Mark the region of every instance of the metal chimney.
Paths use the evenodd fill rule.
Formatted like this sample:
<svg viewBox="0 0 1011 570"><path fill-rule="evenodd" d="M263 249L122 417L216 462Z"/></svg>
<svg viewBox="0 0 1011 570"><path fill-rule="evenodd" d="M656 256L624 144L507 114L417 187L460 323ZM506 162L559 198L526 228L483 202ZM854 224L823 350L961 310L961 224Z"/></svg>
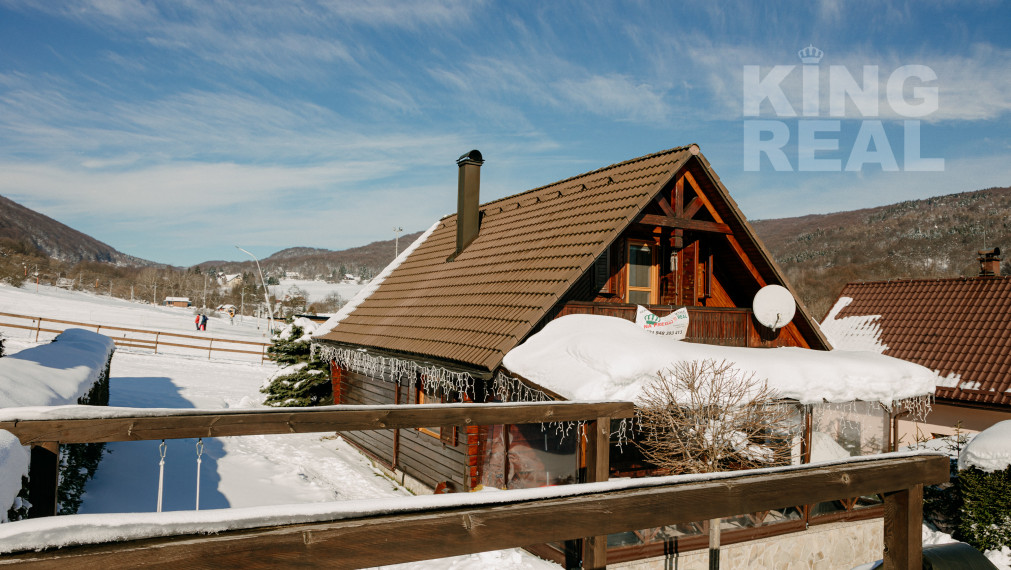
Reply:
<svg viewBox="0 0 1011 570"><path fill-rule="evenodd" d="M480 223L479 203L480 175L480 168L483 163L482 154L477 150L473 150L456 159L459 168L458 187L457 245L456 250L457 255L463 251L478 235Z"/></svg>

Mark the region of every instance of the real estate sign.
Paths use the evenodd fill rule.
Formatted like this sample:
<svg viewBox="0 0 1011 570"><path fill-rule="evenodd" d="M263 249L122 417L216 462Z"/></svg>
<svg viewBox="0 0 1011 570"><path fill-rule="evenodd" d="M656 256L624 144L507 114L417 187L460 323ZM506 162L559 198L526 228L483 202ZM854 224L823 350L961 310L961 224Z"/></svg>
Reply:
<svg viewBox="0 0 1011 570"><path fill-rule="evenodd" d="M636 324L641 326L646 330L652 333L661 335L672 336L677 340L685 339L689 321L689 316L686 308L683 307L664 317L659 317L644 307L637 306Z"/></svg>

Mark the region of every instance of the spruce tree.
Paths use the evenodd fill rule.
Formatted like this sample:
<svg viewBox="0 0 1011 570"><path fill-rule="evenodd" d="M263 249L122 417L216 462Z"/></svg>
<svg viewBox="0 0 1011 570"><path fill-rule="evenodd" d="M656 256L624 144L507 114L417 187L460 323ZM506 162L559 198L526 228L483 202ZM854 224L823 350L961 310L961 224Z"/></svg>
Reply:
<svg viewBox="0 0 1011 570"><path fill-rule="evenodd" d="M294 406L303 407L321 405L329 405L333 403L333 395L328 366L325 361L311 357L310 342L303 337L304 328L293 324L288 335L280 334L273 339L273 345L268 350L268 356L277 363L284 366L261 391L267 395L265 403L270 406Z"/></svg>

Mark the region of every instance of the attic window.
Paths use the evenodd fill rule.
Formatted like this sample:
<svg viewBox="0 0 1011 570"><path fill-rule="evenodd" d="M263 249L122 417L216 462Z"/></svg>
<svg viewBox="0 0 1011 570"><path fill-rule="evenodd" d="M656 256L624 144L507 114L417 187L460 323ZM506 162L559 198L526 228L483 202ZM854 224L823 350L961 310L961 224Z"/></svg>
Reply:
<svg viewBox="0 0 1011 570"><path fill-rule="evenodd" d="M656 248L646 241L629 240L628 245L626 272L628 285L626 302L633 304L646 305L655 303L656 263Z"/></svg>

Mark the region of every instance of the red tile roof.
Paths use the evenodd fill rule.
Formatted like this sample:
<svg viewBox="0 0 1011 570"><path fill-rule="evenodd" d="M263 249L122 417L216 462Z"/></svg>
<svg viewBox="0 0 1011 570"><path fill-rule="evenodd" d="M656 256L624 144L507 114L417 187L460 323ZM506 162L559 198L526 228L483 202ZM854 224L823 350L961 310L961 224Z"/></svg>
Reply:
<svg viewBox="0 0 1011 570"><path fill-rule="evenodd" d="M822 326L836 347L846 348L860 332L842 326L846 317L861 317L872 320L863 323L879 327L878 342L887 347L884 354L920 364L937 371L943 376L959 377L952 387L937 387L936 398L989 406L1011 406L1011 277L979 277L974 278L940 279L850 283L841 291L840 302L849 297L852 301L834 313L830 312Z"/></svg>

